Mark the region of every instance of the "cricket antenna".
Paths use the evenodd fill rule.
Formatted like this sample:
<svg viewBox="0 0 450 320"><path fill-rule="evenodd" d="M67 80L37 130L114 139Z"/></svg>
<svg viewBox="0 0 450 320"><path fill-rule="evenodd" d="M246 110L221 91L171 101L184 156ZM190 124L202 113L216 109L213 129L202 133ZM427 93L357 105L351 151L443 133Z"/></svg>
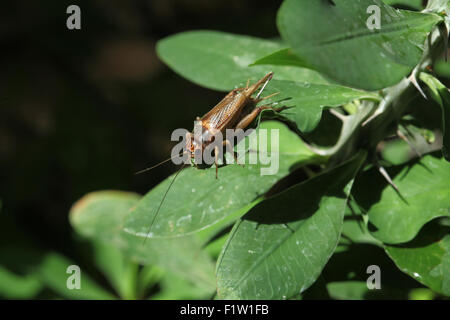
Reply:
<svg viewBox="0 0 450 320"><path fill-rule="evenodd" d="M144 238L143 245L145 245L147 239L148 239L152 229L154 223L158 215L164 201L168 193L176 179L179 174L186 165L187 164L183 164L180 169L179 169L170 183L162 199L152 220L147 233L146 237Z"/></svg>
<svg viewBox="0 0 450 320"><path fill-rule="evenodd" d="M258 99L264 90L269 81L271 80L273 76L273 72L270 72L267 76L267 78L264 83L263 86L259 92L256 97L256 99Z"/></svg>
<svg viewBox="0 0 450 320"><path fill-rule="evenodd" d="M178 157L187 153L187 151L184 151L181 155L177 155L163 161L151 167L149 167L145 169L139 171L134 174L136 175L141 174L145 172L149 171L167 162L172 160L177 157Z"/></svg>

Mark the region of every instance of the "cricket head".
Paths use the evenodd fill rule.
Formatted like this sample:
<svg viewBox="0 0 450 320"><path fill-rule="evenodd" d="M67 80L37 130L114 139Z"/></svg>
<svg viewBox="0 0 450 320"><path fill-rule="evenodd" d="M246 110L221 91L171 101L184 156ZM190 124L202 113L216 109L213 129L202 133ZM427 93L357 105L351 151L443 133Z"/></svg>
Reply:
<svg viewBox="0 0 450 320"><path fill-rule="evenodd" d="M193 159L195 156L195 150L199 148L199 144L196 140L195 142L194 135L189 133L188 138L186 141L186 149L189 154L191 159Z"/></svg>
<svg viewBox="0 0 450 320"><path fill-rule="evenodd" d="M202 153L205 148L216 139L216 134L220 133L220 130L215 130L209 129L205 126L202 126L200 120L200 126L194 128L194 132L186 134L186 149L189 154L191 158L195 158L196 149Z"/></svg>

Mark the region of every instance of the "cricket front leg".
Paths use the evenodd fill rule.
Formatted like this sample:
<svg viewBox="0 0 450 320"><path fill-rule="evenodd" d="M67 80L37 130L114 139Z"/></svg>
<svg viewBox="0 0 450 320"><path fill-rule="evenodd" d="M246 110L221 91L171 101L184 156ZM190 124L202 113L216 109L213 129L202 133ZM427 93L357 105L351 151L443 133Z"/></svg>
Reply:
<svg viewBox="0 0 450 320"><path fill-rule="evenodd" d="M218 179L218 168L219 152L219 148L220 147L216 146L214 148L215 161L216 175L216 179Z"/></svg>

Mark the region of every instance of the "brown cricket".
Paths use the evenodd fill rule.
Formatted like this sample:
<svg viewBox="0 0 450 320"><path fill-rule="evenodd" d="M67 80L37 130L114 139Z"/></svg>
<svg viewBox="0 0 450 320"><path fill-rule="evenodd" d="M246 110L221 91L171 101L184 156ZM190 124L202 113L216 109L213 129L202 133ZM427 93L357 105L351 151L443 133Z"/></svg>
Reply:
<svg viewBox="0 0 450 320"><path fill-rule="evenodd" d="M214 141L217 132L225 133L227 129L246 129L263 110L270 109L277 112L282 111L286 107L275 108L269 105L259 106L255 106L260 102L279 93L272 94L263 98L260 97L264 89L273 76L273 72L270 72L254 84L250 86L248 80L246 87L237 88L229 92L221 101L202 117L197 117L196 121L201 121L202 127L202 133L200 141L195 138L193 133L186 133L186 153L190 154L191 159L195 158L195 151L199 150L203 153L204 149ZM150 234L152 227L169 190L179 174L186 165L185 163L177 172L166 191L153 218L149 228L148 234ZM216 180L218 177L218 165L219 149L216 145L214 150L216 173ZM153 167L137 172L140 173L150 170L159 165L172 159L170 158ZM231 142L225 139L223 143L224 147L231 147ZM255 98L251 96L262 86ZM234 155L237 163L236 156L231 148L230 152ZM144 238L144 243L148 237Z"/></svg>
<svg viewBox="0 0 450 320"><path fill-rule="evenodd" d="M228 93L220 102L201 118L197 117L196 121L201 121L202 129L201 142L195 139L193 133L186 133L186 149L190 154L191 158L194 158L196 149L203 152L206 147L213 142L217 132L221 132L224 137L226 129L246 129L261 112L262 110L271 109L278 112L284 109L284 107L278 108L274 108L268 105L256 107L259 102L269 98L277 94L277 93L261 98L259 97L267 84L273 77L273 72L270 72L250 87L247 81L247 86L242 88L237 88ZM218 176L218 163L219 149L216 145L214 149L216 173L216 179ZM225 139L222 145L231 149L230 151L237 160L232 149L230 141ZM251 97L262 84L263 86L255 98Z"/></svg>

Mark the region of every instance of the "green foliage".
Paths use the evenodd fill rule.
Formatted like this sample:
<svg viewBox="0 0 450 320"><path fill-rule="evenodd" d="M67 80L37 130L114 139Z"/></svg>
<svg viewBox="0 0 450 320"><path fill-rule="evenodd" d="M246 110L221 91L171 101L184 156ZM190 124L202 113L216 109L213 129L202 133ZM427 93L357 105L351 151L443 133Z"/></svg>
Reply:
<svg viewBox="0 0 450 320"><path fill-rule="evenodd" d="M398 246L386 245L385 249L387 253L401 270L433 290L448 296L450 295L450 228L435 221L422 230L421 234L413 240L407 243Z"/></svg>
<svg viewBox="0 0 450 320"><path fill-rule="evenodd" d="M267 101L271 102L281 101L290 108L282 114L286 119L295 123L301 132L309 132L316 128L321 118L323 109L333 107L338 107L359 99L376 100L380 100L379 96L373 93L336 85L311 84L307 83L282 80L273 80L267 91L269 94L278 92L280 93Z"/></svg>
<svg viewBox="0 0 450 320"><path fill-rule="evenodd" d="M239 35L236 35L213 31L192 31L171 36L158 42L157 51L158 55L165 63L182 76L188 78L195 83L211 89L227 91L245 83L249 79L254 81L259 79L267 73L267 67L248 67L258 59L286 47L283 43ZM321 75L313 70L302 68L294 68L287 66L276 66L270 68L275 74L274 78L280 80L286 80L316 83L328 83Z"/></svg>
<svg viewBox="0 0 450 320"><path fill-rule="evenodd" d="M199 170L193 167L183 170L167 197L152 228L152 236L159 237L177 236L189 234L206 228L223 220L228 216L244 209L248 210L252 204L271 188L277 181L289 174L293 165L302 166L319 161L320 158L307 148L304 142L300 139L284 125L278 122L266 122L261 124L260 128L267 129L279 129L280 144L280 162L277 174L260 176L261 165L231 165L220 168L219 173L219 180L215 179L214 167L203 170ZM145 237L149 231L148 229L156 213L157 206L161 201L173 177L170 177L147 194L127 218L125 225L125 232Z"/></svg>
<svg viewBox="0 0 450 320"><path fill-rule="evenodd" d="M408 242L414 238L422 227L428 222L436 218L444 216L450 216L450 164L444 159L437 159L429 154L416 163L410 163L404 166L393 166L387 171L400 191L398 192L386 182L376 169L362 173L356 184L354 193L356 202L361 206L363 211L368 215L369 225L372 230L372 235L384 243L395 244ZM373 183L373 188L368 189L363 187Z"/></svg>
<svg viewBox="0 0 450 320"><path fill-rule="evenodd" d="M279 129L279 150L271 145L266 153L279 156L279 169L274 175L261 175L262 164L241 165L223 163L215 180L215 168L188 167L182 170L166 196L166 191L176 175L169 177L144 195L120 191L102 191L90 193L75 203L70 212L70 221L79 242L90 248L84 258L93 261L101 277L89 270L82 274L82 290L68 290L66 267L76 263L70 258L53 252L43 253L28 242L0 249L0 295L7 298L58 297L80 299L316 299L429 299L450 297L450 173L449 94L444 77L450 74L440 58L448 36L441 26L449 21L450 1L429 1L425 9L420 1L336 0L284 0L276 17L281 39L271 40L213 31L194 31L173 35L158 42L157 55L175 72L192 82L210 89L228 91L259 79L272 70L275 76L265 88L264 95L280 92L260 104L276 104L289 107L279 113L264 111L253 125L259 138L262 129ZM381 267L381 290L370 290L367 285L367 267L374 264ZM381 10L381 30L369 30L366 25L369 5L379 5ZM425 101L415 87L414 81L426 86L425 93L430 99ZM435 64L438 75L429 74Z"/></svg>
<svg viewBox="0 0 450 320"><path fill-rule="evenodd" d="M450 94L447 88L437 79L430 75L426 73L421 73L421 80L427 84L430 90L432 98L438 103L442 110L442 123L443 143L443 147L442 149L444 157L450 162L450 134L449 130L450 126Z"/></svg>
<svg viewBox="0 0 450 320"><path fill-rule="evenodd" d="M337 246L343 222L345 208L350 189L345 187L352 179L365 159L365 154L360 154L353 160L325 173L290 188L284 192L259 204L235 224L217 265L218 291L219 297L227 299L285 299L294 297L308 288L316 279Z"/></svg>
<svg viewBox="0 0 450 320"><path fill-rule="evenodd" d="M140 237L135 237L124 231L124 219L129 213L130 209L136 205L140 197L132 193L113 191L91 193L82 199L72 208L70 217L73 226L78 232L89 239L103 243L98 249L103 249L102 256L96 255L98 264L106 268L106 274L118 291L133 296L129 291L132 281L134 288L137 288L137 280L142 277L133 266L134 264L153 265L195 283L204 294L211 295L214 289L213 266L210 256L201 250L202 242L197 235L166 240L156 239L149 239L145 241ZM120 252L104 252L105 244L118 248ZM107 263L104 259L112 254L116 262L115 266L110 266L110 258ZM126 274L129 272L135 275L128 275L129 280L120 278L117 273ZM121 267L122 271L116 269Z"/></svg>
<svg viewBox="0 0 450 320"><path fill-rule="evenodd" d="M426 37L434 25L442 20L439 16L432 14L426 14L401 10L395 10L379 1L367 0L333 0L334 6L327 1L285 0L282 5L278 14L278 25L281 35L291 46L293 51L316 70L343 84L370 90L378 90L395 84L410 73L420 60L423 52L423 45ZM376 5L380 8L381 18L381 29L375 31L369 30L366 24L368 17L367 8L372 5ZM326 21L326 23L317 23L317 21Z"/></svg>

